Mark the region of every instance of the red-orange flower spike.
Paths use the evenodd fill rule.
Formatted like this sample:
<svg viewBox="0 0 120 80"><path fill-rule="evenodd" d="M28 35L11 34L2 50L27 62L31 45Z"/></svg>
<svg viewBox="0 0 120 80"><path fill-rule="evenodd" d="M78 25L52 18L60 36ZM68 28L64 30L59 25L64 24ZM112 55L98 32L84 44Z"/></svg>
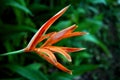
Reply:
<svg viewBox="0 0 120 80"><path fill-rule="evenodd" d="M42 26L36 33L31 40L28 45L25 49L25 52L31 52L31 51L35 52L40 56L42 57L50 63L52 64L61 70L70 74L72 74L72 71L68 69L58 62L54 54L55 52L58 53L62 54L70 63L72 61L71 56L67 53L70 52L74 52L86 49L84 48L72 48L66 47L52 46L52 44L54 44L63 39L66 38L74 36L80 36L86 34L85 32L72 32L78 27L75 25L73 25L69 27L58 32L53 32L46 34L45 33L52 24L67 10L69 6L68 6L64 8L51 18L44 24ZM45 39L47 39L45 43L41 46L40 47L36 47L38 44L39 43Z"/></svg>
<svg viewBox="0 0 120 80"><path fill-rule="evenodd" d="M32 38L27 47L28 50L30 50L34 48L38 42L39 39L49 28L63 13L64 15L64 13L68 8L70 6L68 6L64 8L51 18L44 24L42 26L36 33Z"/></svg>
<svg viewBox="0 0 120 80"><path fill-rule="evenodd" d="M41 46L43 47L47 45L51 45L54 44L63 39L66 38L74 36L80 36L86 34L86 32L74 32L72 31L78 27L75 25L73 25L69 27L60 31L53 34L51 36L44 44L44 45Z"/></svg>

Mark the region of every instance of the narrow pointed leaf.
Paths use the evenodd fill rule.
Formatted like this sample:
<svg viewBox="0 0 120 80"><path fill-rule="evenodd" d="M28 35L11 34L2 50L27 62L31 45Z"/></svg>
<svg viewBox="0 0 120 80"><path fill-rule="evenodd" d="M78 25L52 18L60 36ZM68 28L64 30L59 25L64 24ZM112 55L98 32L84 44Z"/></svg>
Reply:
<svg viewBox="0 0 120 80"><path fill-rule="evenodd" d="M33 16L32 12L25 6L18 3L14 1L10 1L12 2L6 3L6 5L14 7L19 9Z"/></svg>
<svg viewBox="0 0 120 80"><path fill-rule="evenodd" d="M9 64L11 65L6 65L6 67L20 75L25 78L29 80L48 80L46 76L43 74L39 72L37 72L34 70L27 69L26 67L23 67L19 65L15 65ZM42 74L42 75L41 76L41 74Z"/></svg>

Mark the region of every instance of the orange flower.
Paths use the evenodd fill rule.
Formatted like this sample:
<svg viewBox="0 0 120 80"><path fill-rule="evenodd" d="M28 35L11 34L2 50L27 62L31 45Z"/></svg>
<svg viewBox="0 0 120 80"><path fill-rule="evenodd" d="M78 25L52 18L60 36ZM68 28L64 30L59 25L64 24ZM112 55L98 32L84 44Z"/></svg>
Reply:
<svg viewBox="0 0 120 80"><path fill-rule="evenodd" d="M58 62L54 54L56 52L61 54L70 62L72 61L71 56L67 53L71 52L74 52L86 49L84 48L72 48L66 47L52 46L52 45L65 38L71 37L74 36L80 36L86 34L85 32L72 32L78 27L75 25L73 25L69 27L58 32L53 32L46 34L45 33L52 24L67 10L69 6L68 6L64 8L51 18L44 24L42 26L36 33L31 40L28 45L25 49L25 52L31 52L31 51L35 52L46 60L50 63L52 64L61 70L70 74L72 74L72 71L68 69ZM40 47L36 47L40 42L44 40L45 39L47 39L45 43L41 46Z"/></svg>

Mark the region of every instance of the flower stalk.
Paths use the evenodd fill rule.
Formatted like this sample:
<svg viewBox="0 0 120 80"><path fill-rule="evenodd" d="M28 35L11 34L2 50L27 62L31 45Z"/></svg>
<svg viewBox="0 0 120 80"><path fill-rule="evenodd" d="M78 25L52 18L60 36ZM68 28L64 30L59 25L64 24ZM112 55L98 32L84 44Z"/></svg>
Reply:
<svg viewBox="0 0 120 80"><path fill-rule="evenodd" d="M21 49L21 50L14 51L2 54L0 54L0 56L5 56L9 55L18 54L25 52L25 49Z"/></svg>

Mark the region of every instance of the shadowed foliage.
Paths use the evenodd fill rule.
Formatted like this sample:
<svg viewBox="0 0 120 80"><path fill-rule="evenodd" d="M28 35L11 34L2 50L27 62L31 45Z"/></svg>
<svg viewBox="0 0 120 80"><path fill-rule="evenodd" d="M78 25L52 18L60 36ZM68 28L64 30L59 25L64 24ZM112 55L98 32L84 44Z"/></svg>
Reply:
<svg viewBox="0 0 120 80"><path fill-rule="evenodd" d="M27 45L32 37L40 27L41 26L51 17L61 9L68 5L71 5L66 13L53 24L46 33L46 34L52 32L57 32L70 26L74 24L77 24L78 26L75 31L76 32L88 32L89 34L79 37L75 37L64 39L53 45L56 46L65 46L62 48L71 47L75 47L79 48L82 47L86 48L86 50L79 52L69 53L72 58L72 63L68 63L68 61L60 54L56 54L54 55L58 58L56 59L66 67L72 70L73 74L74 75L70 75L61 71L60 71L52 65L47 62L39 56L34 53L34 52L18 54L14 55L0 56L0 73L2 73L0 76L0 80L56 80L119 80L120 72L120 50L120 35L119 37L120 31L120 0L64 0L0 0L0 38L1 45L0 48L0 54L17 50L21 49L27 46ZM44 42L39 43L37 46L41 46L46 40L46 39L42 41Z"/></svg>

